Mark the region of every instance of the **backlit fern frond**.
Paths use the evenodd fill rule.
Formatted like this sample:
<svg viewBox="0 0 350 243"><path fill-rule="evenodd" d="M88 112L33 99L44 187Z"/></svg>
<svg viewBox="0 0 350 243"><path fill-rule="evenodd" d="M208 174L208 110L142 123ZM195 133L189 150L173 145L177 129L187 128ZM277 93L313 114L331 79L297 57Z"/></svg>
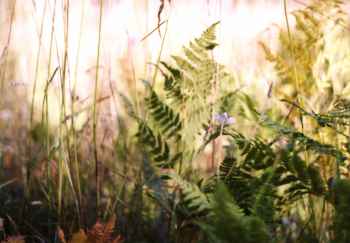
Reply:
<svg viewBox="0 0 350 243"><path fill-rule="evenodd" d="M349 205L350 197L350 183L349 179L339 179L334 181L331 192L333 197L333 201L335 209L334 220L332 227L335 233L333 242L338 243L345 243L350 241L350 209Z"/></svg>
<svg viewBox="0 0 350 243"><path fill-rule="evenodd" d="M235 135L235 142L237 145L241 156L244 156L244 165L247 166L251 166L255 169L265 169L272 165L274 161L275 157L275 155L270 145L264 143L264 142L257 138L253 140L249 140L247 139L242 135L238 133L236 134Z"/></svg>
<svg viewBox="0 0 350 243"><path fill-rule="evenodd" d="M326 193L324 180L322 178L319 169L314 165L318 162L308 164L298 155L299 147L293 143L293 138L290 138L288 146L283 149L277 148L273 148L272 143L266 143L259 139L249 139L238 133L226 132L233 140L233 149L237 151L235 153L228 147L227 155L220 165L220 178L228 187L232 193L238 205L243 209L246 214L252 214L257 215L268 222L273 218L276 210L279 211L285 206L290 204L308 194L322 196Z"/></svg>
<svg viewBox="0 0 350 243"><path fill-rule="evenodd" d="M229 150L227 151L227 155L220 165L220 178L229 188L238 205L243 209L246 214L256 214L267 222L271 221L273 219L274 211L274 200L278 197L276 193L276 189L273 185L273 174L270 173L275 169L273 165L276 159L276 155L269 145L258 139L248 139L238 133L230 133L235 151Z"/></svg>
<svg viewBox="0 0 350 243"><path fill-rule="evenodd" d="M308 97L326 84L320 84L319 79L320 72L327 72L327 66L324 58L319 58L323 51L325 45L324 36L329 24L346 27L345 20L346 18L341 8L341 1L330 1L332 0L320 1L314 0L304 8L296 10L292 14L295 20L295 27L289 32L282 29L279 34L279 45L277 51L274 52L262 42L261 44L262 48L265 53L266 59L274 64L274 68L279 79L274 88L275 93L279 96L292 98L296 92L304 96ZM323 83L331 81L325 79Z"/></svg>
<svg viewBox="0 0 350 243"><path fill-rule="evenodd" d="M205 215L209 213L211 208L210 202L208 196L203 192L201 190L198 185L195 184L191 182L185 180L178 175L173 174L175 175L171 175L171 177L174 181L176 185L180 190L182 196L180 202L185 205L186 208L190 214L191 215Z"/></svg>
<svg viewBox="0 0 350 243"><path fill-rule="evenodd" d="M335 99L333 104L331 105L333 106L329 111L324 114L316 114L321 118L319 119L324 120L327 125L336 129L336 127L343 126L341 127L346 127L350 126L350 121L349 123L350 115L350 104L349 100L342 98L337 98Z"/></svg>
<svg viewBox="0 0 350 243"><path fill-rule="evenodd" d="M213 212L208 222L200 223L201 228L202 228L207 240L205 242L215 243L219 242L226 243L232 242L251 243L257 242L262 243L268 243L273 242L270 238L266 224L258 217L245 215L237 204L229 191L224 184L220 183L216 188L212 202L213 208Z"/></svg>
<svg viewBox="0 0 350 243"><path fill-rule="evenodd" d="M225 71L225 67L219 64L213 59L211 51L217 46L215 32L218 23L214 23L198 38L190 42L188 46L183 46L183 56L172 56L174 64L169 64L162 61L162 65L165 70L164 75L165 80L164 87L169 104L175 112L179 114L182 121L182 137L186 148L188 148L187 154L191 154L196 148L196 142L200 134L204 132L202 128L207 126L213 113L219 110L221 98L232 91L234 82L232 76ZM218 88L214 93L214 87Z"/></svg>
<svg viewBox="0 0 350 243"><path fill-rule="evenodd" d="M139 138L140 143L144 145L146 150L150 155L152 160L156 166L163 168L169 168L174 166L175 162L179 159L179 155L172 156L170 152L170 148L168 143L164 140L160 134L154 134L153 130L144 122L140 121L139 124L138 133L135 135Z"/></svg>
<svg viewBox="0 0 350 243"><path fill-rule="evenodd" d="M150 92L149 96L145 99L147 107L150 112L151 116L156 123L159 128L160 133L168 139L174 137L178 140L181 136L181 132L182 124L181 119L179 114L175 112L172 108L163 102L149 84L145 82Z"/></svg>
<svg viewBox="0 0 350 243"><path fill-rule="evenodd" d="M211 50L215 48L218 44L216 42L216 34L215 36L216 27L219 23L220 22L215 22L217 23L212 24L208 29L204 31L200 38L196 38L195 41L194 41L197 46L203 48L207 50ZM203 54L201 55L205 55L204 52L201 51L201 49L196 49L194 46L195 51L198 55Z"/></svg>
<svg viewBox="0 0 350 243"><path fill-rule="evenodd" d="M164 79L164 89L167 95L167 99L174 105L179 106L185 102L186 100L184 94L182 93L181 84L182 76L180 70L177 69L171 66L165 62L161 62L162 65L166 68L169 73L170 74L167 74L163 73Z"/></svg>
<svg viewBox="0 0 350 243"><path fill-rule="evenodd" d="M309 137L303 133L298 131L294 128L285 126L270 120L266 120L262 123L267 127L272 128L280 134L288 137L293 141L297 143L298 148L296 148L296 152L308 151L312 151L321 155L331 156L331 157L335 158L338 164L343 164L347 157L338 149L334 146L330 144L324 144L314 139Z"/></svg>

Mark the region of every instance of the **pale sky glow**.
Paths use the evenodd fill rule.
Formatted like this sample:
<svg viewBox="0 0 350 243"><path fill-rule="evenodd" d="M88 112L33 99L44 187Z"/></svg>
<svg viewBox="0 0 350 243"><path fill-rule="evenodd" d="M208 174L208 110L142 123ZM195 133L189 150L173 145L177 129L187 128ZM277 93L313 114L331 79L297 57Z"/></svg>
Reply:
<svg viewBox="0 0 350 243"><path fill-rule="evenodd" d="M166 6L162 15L163 20L169 19L168 30L162 55L163 59L169 60L169 55L179 53L182 45L198 35L207 27L214 22L221 20L218 34L219 46L215 53L217 58L235 72L241 74L246 74L248 84L258 73L262 73L256 62L262 60L261 53L257 45L258 40L265 38L269 41L274 33L266 30L274 24L283 25L283 10L280 1L258 1L254 4L243 1L226 1L222 0L190 1L179 0L173 1L172 7ZM115 87L123 87L127 85L120 62L124 63L130 70L134 69L136 79L149 78L154 70L148 63L156 62L161 44L161 39L157 31L141 42L142 38L157 26L157 13L159 5L159 0L138 1L134 0L110 0L105 2L103 17L100 70L101 95L109 93L110 79ZM44 15L44 20L38 74L38 92L43 90L45 82L56 66L62 66L64 47L64 0L17 0L16 13L9 49L15 53L18 70L15 74L14 79L23 81L31 89L35 74L41 23ZM96 61L99 7L94 0L76 0L70 2L69 14L68 69L68 79L72 86L76 79L78 95L85 98L91 97L94 80L94 73ZM7 38L9 22L9 15L0 19L1 23L6 23L0 34L0 47L4 46ZM51 70L48 74L48 62L52 25L54 29L54 38L52 51ZM53 83L59 86L59 77L57 76ZM164 35L166 23L160 29ZM264 80L269 77L260 77L255 80ZM4 5L11 0L5 0L0 4ZM53 25L53 14L55 14L55 21ZM80 51L78 60L77 58L78 50ZM52 93L58 92L52 89Z"/></svg>

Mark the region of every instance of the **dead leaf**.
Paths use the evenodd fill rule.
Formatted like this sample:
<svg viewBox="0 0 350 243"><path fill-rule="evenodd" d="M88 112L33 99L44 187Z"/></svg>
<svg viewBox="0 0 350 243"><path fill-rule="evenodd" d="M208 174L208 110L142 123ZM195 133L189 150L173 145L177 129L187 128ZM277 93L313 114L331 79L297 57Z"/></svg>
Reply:
<svg viewBox="0 0 350 243"><path fill-rule="evenodd" d="M70 241L69 239L69 243L89 243L88 239L84 231L85 230L80 230L80 231L74 234L73 235L71 239Z"/></svg>

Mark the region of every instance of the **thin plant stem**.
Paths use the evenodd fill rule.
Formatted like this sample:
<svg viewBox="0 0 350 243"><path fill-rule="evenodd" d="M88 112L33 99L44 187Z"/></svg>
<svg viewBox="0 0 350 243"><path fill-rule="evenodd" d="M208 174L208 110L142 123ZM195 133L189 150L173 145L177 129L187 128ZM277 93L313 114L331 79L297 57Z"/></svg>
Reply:
<svg viewBox="0 0 350 243"><path fill-rule="evenodd" d="M220 160L217 166L217 173L216 171L217 179L218 183L220 180ZM223 134L224 124L223 122L220 127L220 134L218 139L221 140ZM215 159L215 154L214 156L214 161Z"/></svg>
<svg viewBox="0 0 350 243"><path fill-rule="evenodd" d="M97 118L97 102L98 90L99 76L100 54L101 45L102 27L103 5L103 0L99 0L99 5L100 9L99 13L98 32L97 52L96 65L96 70L95 81L94 90L93 111L93 149L95 165L95 173L96 195L96 204L97 212L96 210L97 218L100 216L100 189L101 191L100 184L100 178L98 154L97 141L97 127L98 123Z"/></svg>
<svg viewBox="0 0 350 243"><path fill-rule="evenodd" d="M78 157L77 139L77 135L75 127L75 115L74 117L75 111L76 91L78 76L78 72L80 57L80 48L83 29L84 20L85 14L85 5L86 1L84 0L82 9L81 14L80 24L80 28L78 40L78 48L76 57L75 68L74 80L73 87L71 94L71 114L73 114L71 118L71 130L72 134L73 152L74 159L75 173L75 185L77 189L79 207L81 212L82 200L81 192L80 179L80 171ZM79 224L80 226L80 221Z"/></svg>
<svg viewBox="0 0 350 243"><path fill-rule="evenodd" d="M32 92L32 96L30 112L30 125L31 129L33 125L34 114L35 100L36 94L36 90L39 73L40 58L41 52L42 42L42 38L44 26L45 18L46 15L47 1L45 1L42 17L39 35L38 51L37 52L35 68L34 80Z"/></svg>
<svg viewBox="0 0 350 243"><path fill-rule="evenodd" d="M4 58L4 67L2 72L0 72L1 84L1 92L5 91L4 90L4 85L6 77L7 63L7 59L8 51L10 44L12 35L14 18L15 18L16 9L16 5L17 1L16 0L13 2L13 6L10 18L10 21L8 33L6 43L0 55L0 63Z"/></svg>
<svg viewBox="0 0 350 243"><path fill-rule="evenodd" d="M47 167L47 182L48 194L50 195L49 199L51 202L51 195L52 193L50 185L51 172L50 165L51 156L50 155L50 138L49 111L49 97L48 93L49 89L49 86L58 70L58 68L56 68L53 74L51 74L52 53L53 45L54 34L55 28L54 30L56 15L56 6L57 0L55 0L52 9L51 31L50 36L49 57L48 61L48 65L47 80L44 92L44 96L43 107L42 111L45 115L46 116L41 119L45 120L46 128L46 145ZM50 75L52 75L51 78L50 79ZM44 108L45 105L45 110Z"/></svg>
<svg viewBox="0 0 350 243"><path fill-rule="evenodd" d="M59 218L61 218L62 208L63 184L64 175L66 175L72 190L75 201L75 205L77 210L78 217L80 217L79 203L78 202L76 193L72 181L71 174L69 170L69 166L67 164L67 160L65 152L65 143L67 147L68 160L71 161L69 153L70 142L69 139L69 134L67 134L68 128L67 122L63 120L66 116L66 82L68 71L68 53L69 47L68 43L69 37L69 18L70 0L66 0L64 4L64 52L62 72L61 85L61 96L60 119L59 129L60 133L60 145L59 175L58 201L58 208Z"/></svg>
<svg viewBox="0 0 350 243"><path fill-rule="evenodd" d="M166 22L164 35L163 35L161 43L160 51L159 51L157 59L156 66L159 66L159 62L160 63L163 50L168 29L169 21L167 20ZM155 69L152 79L151 86L154 87L154 85L155 85L158 73L158 68L155 68Z"/></svg>

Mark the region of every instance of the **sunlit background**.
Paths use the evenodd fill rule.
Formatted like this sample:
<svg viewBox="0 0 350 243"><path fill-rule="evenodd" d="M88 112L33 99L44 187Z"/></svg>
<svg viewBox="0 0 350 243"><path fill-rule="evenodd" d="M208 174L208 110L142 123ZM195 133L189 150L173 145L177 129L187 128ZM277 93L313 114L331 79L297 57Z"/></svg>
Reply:
<svg viewBox="0 0 350 243"><path fill-rule="evenodd" d="M13 111L4 97L15 96L22 101L23 115L27 117L28 113L23 106L34 99L35 107L34 118L40 118L40 110L46 83L53 74L56 68L62 69L65 53L67 49L67 76L66 93L71 94L75 86L78 101L87 102L92 99L96 70L99 69L99 98L110 97L113 90L126 91L131 85L142 86L138 80L143 79L151 80L155 69L152 63L156 63L160 53L163 60L169 60L170 55L181 52L181 46L200 34L206 27L217 21L221 21L218 33L219 46L214 53L217 59L228 67L240 83L246 86L254 85L267 90L269 85L274 78L269 66L265 62L257 41L263 40L272 47L277 40L276 35L280 27L285 27L283 1L275 0L173 0L170 5L166 0L160 21L157 16L161 1L155 0L103 0L103 7L99 67L96 67L98 44L99 0L89 0L65 1L61 0L1 0L0 5L0 54L2 55L1 86L4 98L1 102L1 119L8 119ZM49 89L50 121L57 124L60 90L60 75L55 75ZM295 1L288 1L288 11L303 6L303 2ZM110 98L105 103L110 102L110 112L113 116L118 112ZM159 30L153 31L161 22ZM161 52L162 40L165 41Z"/></svg>

